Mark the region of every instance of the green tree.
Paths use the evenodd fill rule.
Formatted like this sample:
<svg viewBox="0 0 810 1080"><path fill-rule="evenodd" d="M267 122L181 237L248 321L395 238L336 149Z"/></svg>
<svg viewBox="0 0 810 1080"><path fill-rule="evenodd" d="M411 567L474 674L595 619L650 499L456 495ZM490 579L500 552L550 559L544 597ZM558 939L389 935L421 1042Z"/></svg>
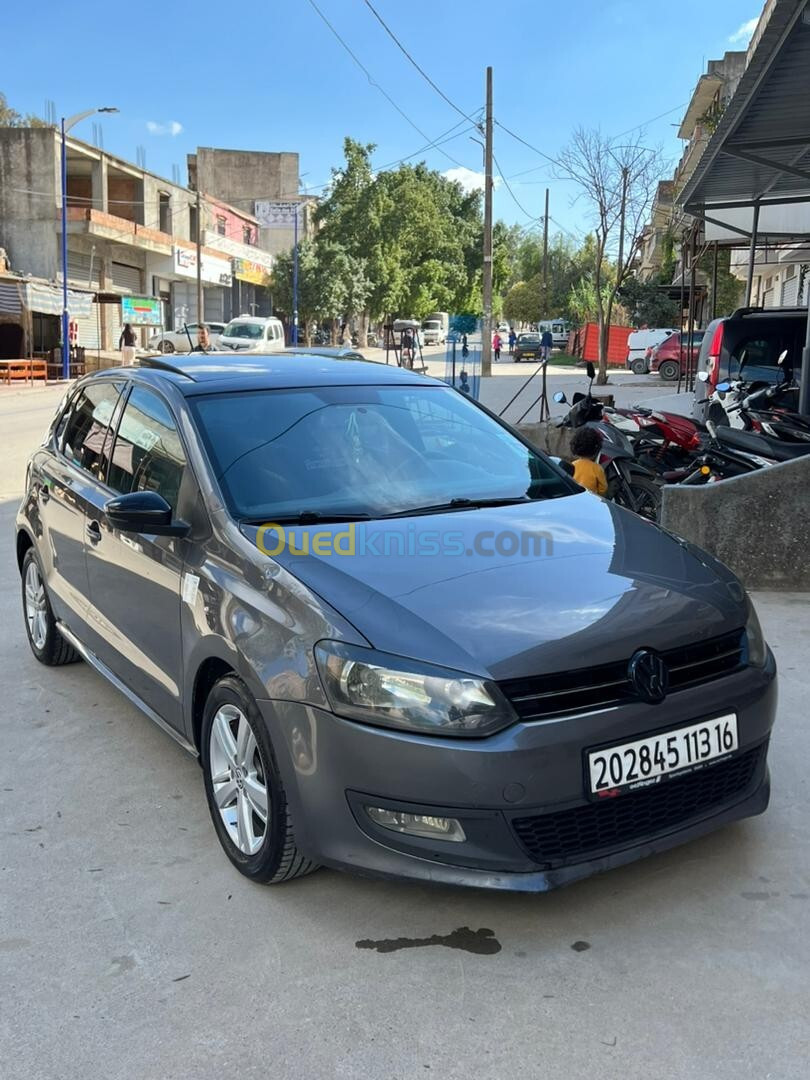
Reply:
<svg viewBox="0 0 810 1080"><path fill-rule="evenodd" d="M633 324L639 326L645 324L650 327L679 327L681 317L679 300L671 298L660 286L669 284L662 279L664 275L658 274L650 282L642 282L635 276L627 278L619 290L617 296L626 309Z"/></svg>
<svg viewBox="0 0 810 1080"><path fill-rule="evenodd" d="M30 114L23 115L13 108L9 106L6 96L0 91L0 127L47 127L52 126L34 114Z"/></svg>

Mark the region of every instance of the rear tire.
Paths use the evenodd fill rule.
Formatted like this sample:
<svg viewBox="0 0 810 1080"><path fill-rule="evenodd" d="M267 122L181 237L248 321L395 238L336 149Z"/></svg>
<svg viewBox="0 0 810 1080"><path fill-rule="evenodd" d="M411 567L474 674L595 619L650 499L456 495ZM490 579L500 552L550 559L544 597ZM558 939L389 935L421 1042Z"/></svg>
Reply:
<svg viewBox="0 0 810 1080"><path fill-rule="evenodd" d="M666 381L677 381L680 373L680 364L676 361L663 361L659 368L659 374L662 379Z"/></svg>
<svg viewBox="0 0 810 1080"><path fill-rule="evenodd" d="M203 717L200 746L206 795L215 831L227 856L240 873L258 884L277 884L317 870L317 864L303 855L296 846L291 813L264 720L247 687L236 675L228 675L219 680L210 692Z"/></svg>
<svg viewBox="0 0 810 1080"><path fill-rule="evenodd" d="M642 358L638 358L633 361L631 367L632 372L637 375L643 375L648 373L648 369L646 360Z"/></svg>
<svg viewBox="0 0 810 1080"><path fill-rule="evenodd" d="M661 497L660 487L653 481L640 477L634 477L631 482L631 491L637 506L628 506L639 516L652 521L657 521L660 513Z"/></svg>
<svg viewBox="0 0 810 1080"><path fill-rule="evenodd" d="M45 666L60 666L78 661L81 657L60 633L50 605L38 559L32 546L26 551L22 566L22 597L24 621L29 644L36 659Z"/></svg>
<svg viewBox="0 0 810 1080"><path fill-rule="evenodd" d="M170 354L175 352L175 348L172 342L167 340L165 340L158 344L158 352L165 354Z"/></svg>

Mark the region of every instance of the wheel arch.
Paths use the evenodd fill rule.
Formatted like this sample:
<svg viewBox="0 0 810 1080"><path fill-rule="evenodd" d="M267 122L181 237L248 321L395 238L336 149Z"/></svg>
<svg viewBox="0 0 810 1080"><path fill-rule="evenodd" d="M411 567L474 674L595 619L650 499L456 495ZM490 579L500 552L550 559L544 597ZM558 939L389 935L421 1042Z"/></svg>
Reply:
<svg viewBox="0 0 810 1080"><path fill-rule="evenodd" d="M20 528L17 533L16 540L16 555L19 572L22 572L23 561L27 551L35 546L33 538L26 529Z"/></svg>

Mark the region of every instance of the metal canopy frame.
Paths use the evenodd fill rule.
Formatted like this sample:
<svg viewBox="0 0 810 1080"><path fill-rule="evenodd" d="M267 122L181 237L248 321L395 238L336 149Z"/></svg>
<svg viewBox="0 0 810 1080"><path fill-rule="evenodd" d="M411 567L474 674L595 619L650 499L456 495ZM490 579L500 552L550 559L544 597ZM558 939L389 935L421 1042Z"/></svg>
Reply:
<svg viewBox="0 0 810 1080"><path fill-rule="evenodd" d="M757 241L804 241L810 238L810 228L800 221L792 232L759 227L763 208L810 203L810 0L772 0L757 30L747 67L693 174L682 192L680 203L691 216L749 241L746 306L750 305ZM799 410L810 416L810 299L808 295L808 329L802 364ZM752 210L750 229L741 227L749 222L723 222L722 210ZM727 239L714 242L739 247L740 243Z"/></svg>

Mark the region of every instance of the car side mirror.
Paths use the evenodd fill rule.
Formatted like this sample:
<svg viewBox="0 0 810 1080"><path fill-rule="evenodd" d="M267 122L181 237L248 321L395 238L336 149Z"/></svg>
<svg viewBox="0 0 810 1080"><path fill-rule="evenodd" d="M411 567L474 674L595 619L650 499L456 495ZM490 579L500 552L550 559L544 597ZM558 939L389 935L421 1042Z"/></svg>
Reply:
<svg viewBox="0 0 810 1080"><path fill-rule="evenodd" d="M570 476L574 476L574 468L571 462L568 461L557 456L553 456L549 459L559 468Z"/></svg>
<svg viewBox="0 0 810 1080"><path fill-rule="evenodd" d="M788 350L786 349L780 353L778 360L778 365L783 366L788 355Z"/></svg>
<svg viewBox="0 0 810 1080"><path fill-rule="evenodd" d="M105 513L110 524L121 531L153 535L183 537L187 534L190 527L187 523L172 519L172 508L163 496L156 491L144 490L118 496L105 503Z"/></svg>
<svg viewBox="0 0 810 1080"><path fill-rule="evenodd" d="M586 373L589 379L592 380L595 378L595 369L593 363L589 360L586 365Z"/></svg>
<svg viewBox="0 0 810 1080"><path fill-rule="evenodd" d="M697 377L699 381L706 383L709 381L709 374L706 370L702 370L697 373Z"/></svg>
<svg viewBox="0 0 810 1080"><path fill-rule="evenodd" d="M567 403L567 399L565 394L562 390L554 393L553 398L554 402L560 404Z"/></svg>

